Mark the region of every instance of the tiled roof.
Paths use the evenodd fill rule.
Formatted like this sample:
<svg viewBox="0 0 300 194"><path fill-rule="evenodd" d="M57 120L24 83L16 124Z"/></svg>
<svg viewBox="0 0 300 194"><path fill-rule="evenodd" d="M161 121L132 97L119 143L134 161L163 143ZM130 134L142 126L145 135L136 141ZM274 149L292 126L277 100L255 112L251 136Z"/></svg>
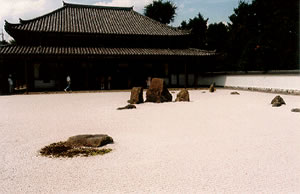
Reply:
<svg viewBox="0 0 300 194"><path fill-rule="evenodd" d="M8 33L16 30L36 32L52 32L75 33L111 34L124 35L145 35L174 36L187 35L187 32L182 31L160 23L134 11L132 7L116 7L94 6L72 4L64 3L64 6L54 11L42 16L29 20L20 20L20 24L11 24L6 21L5 28Z"/></svg>
<svg viewBox="0 0 300 194"><path fill-rule="evenodd" d="M89 47L53 47L31 46L5 46L0 48L0 55L59 55L73 55L84 56L88 55L109 56L114 56L118 55L119 56L208 56L215 55L215 51L208 51L196 49L168 49L146 48L111 48Z"/></svg>

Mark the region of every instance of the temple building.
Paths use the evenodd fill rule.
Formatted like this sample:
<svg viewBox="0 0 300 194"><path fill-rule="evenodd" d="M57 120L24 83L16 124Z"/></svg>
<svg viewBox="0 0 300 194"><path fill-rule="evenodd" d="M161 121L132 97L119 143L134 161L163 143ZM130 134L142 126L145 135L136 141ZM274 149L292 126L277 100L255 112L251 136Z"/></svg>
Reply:
<svg viewBox="0 0 300 194"><path fill-rule="evenodd" d="M5 30L15 40L15 44L0 47L0 77L2 93L7 90L7 79L10 74L15 81L15 88L24 88L28 91L64 90L66 83L66 76L71 76L73 90L125 89L135 86L146 86L146 80L152 77L164 78L169 87L193 87L198 85L197 78L215 58L215 52L189 48L190 33L160 23L136 12L132 7L113 7L97 6L63 3L63 7L41 16L30 20L22 20L17 24L5 23Z"/></svg>

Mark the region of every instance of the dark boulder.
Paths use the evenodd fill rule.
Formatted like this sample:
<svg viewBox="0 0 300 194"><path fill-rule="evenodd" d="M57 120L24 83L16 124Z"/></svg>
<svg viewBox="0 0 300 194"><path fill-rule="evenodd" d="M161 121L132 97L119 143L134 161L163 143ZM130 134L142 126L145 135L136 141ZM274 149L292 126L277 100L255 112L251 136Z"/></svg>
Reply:
<svg viewBox="0 0 300 194"><path fill-rule="evenodd" d="M98 147L103 146L107 144L113 143L113 138L107 135L99 134L95 134L97 135L79 135L70 137L67 141L67 144L74 146L79 146L94 147Z"/></svg>
<svg viewBox="0 0 300 194"><path fill-rule="evenodd" d="M215 92L216 91L215 87L215 83L212 83L209 88L209 92Z"/></svg>
<svg viewBox="0 0 300 194"><path fill-rule="evenodd" d="M151 82L150 86L146 93L146 102L156 102L154 103L168 102L172 101L172 96L166 87L165 83L163 79L155 78L153 78Z"/></svg>
<svg viewBox="0 0 300 194"><path fill-rule="evenodd" d="M272 107L279 107L284 104L285 105L286 104L282 97L278 95L279 96L277 96L271 101Z"/></svg>
<svg viewBox="0 0 300 194"><path fill-rule="evenodd" d="M189 94L188 90L184 89L182 89L177 95L177 97L175 101L177 102L182 101L190 101Z"/></svg>
<svg viewBox="0 0 300 194"><path fill-rule="evenodd" d="M136 106L132 104L130 104L124 107L120 107L116 109L118 110L131 109L136 109Z"/></svg>
<svg viewBox="0 0 300 194"><path fill-rule="evenodd" d="M141 87L133 87L131 91L130 101L129 99L128 102L128 103L133 104L139 104L144 102L143 95L143 88Z"/></svg>

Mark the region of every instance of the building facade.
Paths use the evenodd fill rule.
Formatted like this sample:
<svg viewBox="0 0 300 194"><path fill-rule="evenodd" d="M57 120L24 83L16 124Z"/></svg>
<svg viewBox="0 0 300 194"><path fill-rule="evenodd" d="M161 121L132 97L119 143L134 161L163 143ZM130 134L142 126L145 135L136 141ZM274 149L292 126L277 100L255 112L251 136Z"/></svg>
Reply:
<svg viewBox="0 0 300 194"><path fill-rule="evenodd" d="M189 48L190 34L157 22L134 11L132 7L108 7L72 4L64 3L62 7L49 13L30 20L22 20L17 24L5 23L5 29L15 40L17 44L0 47L0 77L2 94L7 90L7 78L10 74L14 78L16 89L23 89L27 91L50 90L62 90L66 85L66 77L70 74L72 81L72 90L125 89L135 86L146 86L146 80L152 77L164 78L169 87L178 87L197 86L197 78L214 59L215 52Z"/></svg>

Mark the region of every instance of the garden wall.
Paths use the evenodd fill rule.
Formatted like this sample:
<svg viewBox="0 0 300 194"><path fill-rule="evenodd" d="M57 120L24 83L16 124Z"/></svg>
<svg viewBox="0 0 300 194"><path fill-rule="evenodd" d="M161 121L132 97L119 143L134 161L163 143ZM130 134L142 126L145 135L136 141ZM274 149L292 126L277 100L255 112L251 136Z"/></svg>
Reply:
<svg viewBox="0 0 300 194"><path fill-rule="evenodd" d="M281 71L259 72L234 72L212 73L208 73L203 75L198 78L198 85L209 85L214 82L219 86L227 88L238 89L244 89L249 90L270 92L279 93L285 93L300 94L300 70L295 70L293 71Z"/></svg>

